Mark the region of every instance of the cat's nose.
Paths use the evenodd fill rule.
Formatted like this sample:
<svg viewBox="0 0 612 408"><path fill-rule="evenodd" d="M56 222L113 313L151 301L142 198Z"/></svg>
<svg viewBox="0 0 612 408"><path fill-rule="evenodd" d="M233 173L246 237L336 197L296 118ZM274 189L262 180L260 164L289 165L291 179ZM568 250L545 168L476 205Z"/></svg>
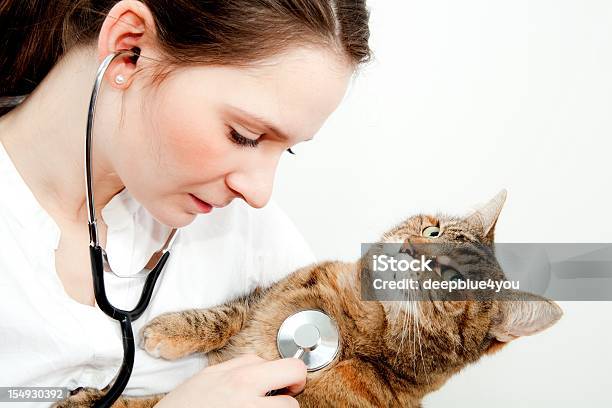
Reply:
<svg viewBox="0 0 612 408"><path fill-rule="evenodd" d="M404 252L409 254L410 256L415 257L422 255L426 256L430 256L434 254L436 248L432 245L435 245L427 238L422 237L418 236L411 236L406 238L400 249L400 252Z"/></svg>
<svg viewBox="0 0 612 408"><path fill-rule="evenodd" d="M413 243L410 238L405 238L404 242L400 248L400 253L406 253L412 257L416 257L416 249Z"/></svg>

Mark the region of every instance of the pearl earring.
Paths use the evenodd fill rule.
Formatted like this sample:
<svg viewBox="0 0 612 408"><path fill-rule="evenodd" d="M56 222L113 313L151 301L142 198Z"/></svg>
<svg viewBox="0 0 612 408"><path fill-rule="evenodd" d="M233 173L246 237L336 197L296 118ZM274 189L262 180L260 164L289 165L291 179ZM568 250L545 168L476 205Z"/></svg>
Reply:
<svg viewBox="0 0 612 408"><path fill-rule="evenodd" d="M126 80L124 76L122 74L118 74L115 78L115 83L119 85L120 85L124 84Z"/></svg>

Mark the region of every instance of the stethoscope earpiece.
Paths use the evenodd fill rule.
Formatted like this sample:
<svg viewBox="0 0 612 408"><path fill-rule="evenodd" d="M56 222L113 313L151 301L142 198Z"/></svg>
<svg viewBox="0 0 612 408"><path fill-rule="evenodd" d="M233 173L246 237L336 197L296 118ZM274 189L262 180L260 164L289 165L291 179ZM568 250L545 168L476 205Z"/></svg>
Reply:
<svg viewBox="0 0 612 408"><path fill-rule="evenodd" d="M133 53L130 57L129 56L131 62L134 64L136 64L140 56L141 49L138 47L134 47L129 50Z"/></svg>

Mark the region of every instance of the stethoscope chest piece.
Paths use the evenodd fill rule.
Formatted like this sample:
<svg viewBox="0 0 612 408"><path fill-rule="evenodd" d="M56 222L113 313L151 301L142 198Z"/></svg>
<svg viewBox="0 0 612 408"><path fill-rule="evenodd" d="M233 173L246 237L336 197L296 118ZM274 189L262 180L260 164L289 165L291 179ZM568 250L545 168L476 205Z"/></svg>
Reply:
<svg viewBox="0 0 612 408"><path fill-rule="evenodd" d="M337 325L329 316L318 310L306 310L295 313L284 320L277 334L277 345L279 353L283 358L290 357L301 358L306 365L309 372L320 370L331 363L339 352L339 334Z"/></svg>

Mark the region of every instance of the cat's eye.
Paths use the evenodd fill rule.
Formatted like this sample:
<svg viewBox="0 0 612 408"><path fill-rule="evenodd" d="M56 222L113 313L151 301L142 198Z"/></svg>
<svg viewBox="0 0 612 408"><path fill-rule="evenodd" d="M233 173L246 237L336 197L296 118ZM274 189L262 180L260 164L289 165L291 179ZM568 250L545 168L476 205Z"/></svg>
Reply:
<svg viewBox="0 0 612 408"><path fill-rule="evenodd" d="M436 226L430 226L425 228L422 232L422 236L429 238L436 238L439 236L440 232L440 228Z"/></svg>
<svg viewBox="0 0 612 408"><path fill-rule="evenodd" d="M445 267L444 267L441 274L442 279L446 280L447 281L459 281L464 280L463 275L453 268Z"/></svg>

